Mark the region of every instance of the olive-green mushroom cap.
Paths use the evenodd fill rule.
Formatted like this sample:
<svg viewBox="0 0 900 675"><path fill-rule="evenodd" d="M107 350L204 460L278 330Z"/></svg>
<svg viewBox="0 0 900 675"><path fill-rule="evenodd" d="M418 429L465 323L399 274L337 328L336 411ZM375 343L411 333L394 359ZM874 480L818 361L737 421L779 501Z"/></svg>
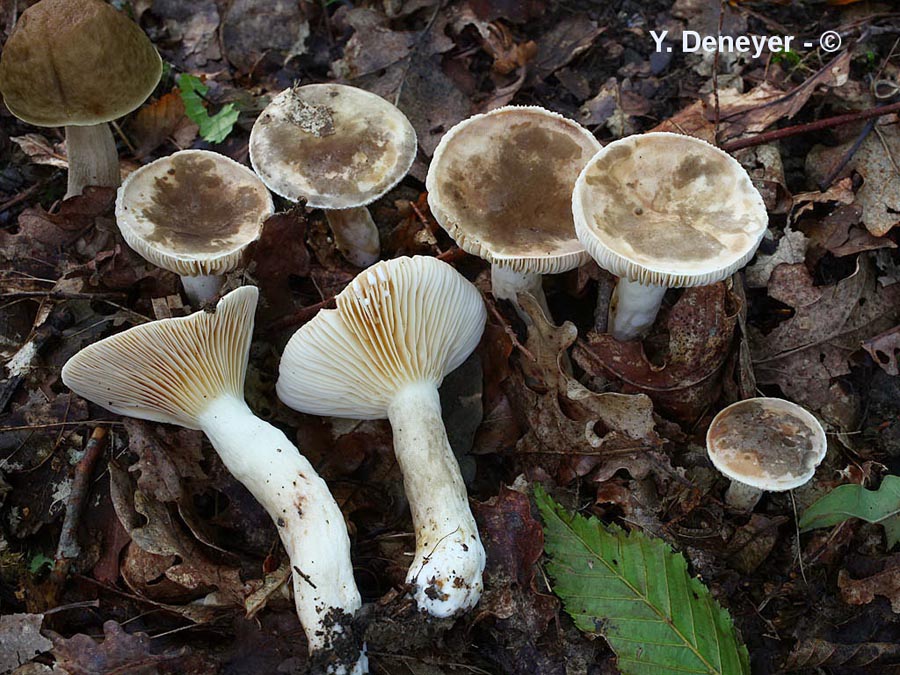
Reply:
<svg viewBox="0 0 900 675"><path fill-rule="evenodd" d="M576 235L571 208L571 193L581 170L602 147L588 130L561 115L536 106L505 106L467 119L454 126L441 140L434 154L426 179L429 206L435 218L461 248L492 263L526 273L549 274L570 270L588 261L590 257Z"/></svg>
<svg viewBox="0 0 900 675"><path fill-rule="evenodd" d="M0 90L9 109L19 119L36 126L89 126L114 120L139 107L153 91L161 76L162 64L159 54L142 30L126 16L101 0L41 0L23 13L6 43L0 61Z"/></svg>
<svg viewBox="0 0 900 675"><path fill-rule="evenodd" d="M260 115L252 129L249 148L251 165L272 192L293 201L305 200L309 207L328 209L348 209L367 205L390 190L406 175L415 157L417 146L415 130L404 114L392 104L373 93L354 87L336 84L313 84L287 89L276 96Z"/></svg>

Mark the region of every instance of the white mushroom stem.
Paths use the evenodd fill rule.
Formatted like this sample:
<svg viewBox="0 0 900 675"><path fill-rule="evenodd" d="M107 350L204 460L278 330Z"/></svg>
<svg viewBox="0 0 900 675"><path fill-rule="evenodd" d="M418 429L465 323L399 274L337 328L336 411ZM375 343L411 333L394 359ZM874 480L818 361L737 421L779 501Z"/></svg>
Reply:
<svg viewBox="0 0 900 675"><path fill-rule="evenodd" d="M66 126L66 148L68 163L68 185L65 199L81 195L85 186L118 187L121 181L118 155L114 139L108 123L89 126Z"/></svg>
<svg viewBox="0 0 900 675"><path fill-rule="evenodd" d="M195 308L211 302L217 299L225 281L225 277L221 275L204 275L200 276L181 276L180 278L190 305Z"/></svg>
<svg viewBox="0 0 900 675"><path fill-rule="evenodd" d="M759 501L764 491L760 489L740 482L733 479L725 495L725 500L728 505L736 509L744 511L751 511Z"/></svg>
<svg viewBox="0 0 900 675"><path fill-rule="evenodd" d="M618 282L610 300L608 330L618 341L625 341L642 337L652 326L655 320L667 288L651 284L646 285L621 277Z"/></svg>
<svg viewBox="0 0 900 675"><path fill-rule="evenodd" d="M337 248L349 262L359 267L365 268L375 263L380 258L380 242L378 230L367 207L361 207L339 210L326 210L325 214L333 233L335 243Z"/></svg>
<svg viewBox="0 0 900 675"><path fill-rule="evenodd" d="M350 544L343 516L324 481L319 477L311 465L281 431L255 416L243 400L226 394L214 400L198 418L199 426L209 438L226 467L264 507L276 525L282 542L290 558L296 610L307 637L310 651L328 662L326 672L338 675L367 672L367 660L352 632L351 621L361 604L350 560Z"/></svg>
<svg viewBox="0 0 900 675"><path fill-rule="evenodd" d="M517 312L527 324L530 320L521 308L517 298L518 293L528 292L536 299L546 318L552 321L552 316L548 307L542 284L542 275L538 274L516 271L510 267L493 263L491 267L492 292L495 298L507 300L513 304Z"/></svg>
<svg viewBox="0 0 900 675"><path fill-rule="evenodd" d="M416 539L416 553L406 579L414 588L414 595L419 607L435 617L451 617L477 604L483 589L482 575L485 564L485 554L468 501L465 485L445 431L437 388L432 383L418 382L406 386L398 392L388 409L388 415L393 431L395 452L404 481L405 490L410 506Z"/></svg>

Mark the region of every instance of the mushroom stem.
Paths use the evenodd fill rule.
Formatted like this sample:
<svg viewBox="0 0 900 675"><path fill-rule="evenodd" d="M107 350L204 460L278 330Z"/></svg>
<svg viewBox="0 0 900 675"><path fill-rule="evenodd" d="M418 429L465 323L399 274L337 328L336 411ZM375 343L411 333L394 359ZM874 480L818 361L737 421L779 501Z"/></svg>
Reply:
<svg viewBox="0 0 900 675"><path fill-rule="evenodd" d="M759 501L764 491L760 489L740 482L733 479L725 495L726 504L736 509L744 511L751 511Z"/></svg>
<svg viewBox="0 0 900 675"><path fill-rule="evenodd" d="M364 268L368 267L378 260L380 255L380 242L378 230L367 207L363 206L354 208L335 210L326 210L325 214L333 233L335 243L337 248L348 261L356 266Z"/></svg>
<svg viewBox="0 0 900 675"><path fill-rule="evenodd" d="M222 275L202 275L200 276L180 276L182 284L190 305L196 308L216 300L225 282L225 277Z"/></svg>
<svg viewBox="0 0 900 675"><path fill-rule="evenodd" d="M632 340L643 336L650 328L655 320L667 288L651 284L644 284L621 277L618 282L610 300L608 329L615 339L622 341Z"/></svg>
<svg viewBox="0 0 900 675"><path fill-rule="evenodd" d="M428 382L417 382L406 386L398 392L388 409L388 416L394 433L394 449L404 480L405 491L409 501L416 538L416 553L405 580L414 586L414 596L420 608L437 617L450 617L471 608L478 602L483 588L482 575L485 564L485 553L468 502L466 490L457 461L450 446L443 423L437 386Z"/></svg>
<svg viewBox="0 0 900 675"><path fill-rule="evenodd" d="M255 416L244 401L230 395L224 395L214 400L198 417L199 426L209 438L226 467L251 493L261 503L277 526L280 538L290 558L296 610L307 637L310 652L327 663L326 672L337 675L366 672L366 656L353 632L352 619L361 604L350 560L350 544L343 516L324 481L319 477L312 466L280 430Z"/></svg>
<svg viewBox="0 0 900 675"><path fill-rule="evenodd" d="M528 325L531 321L521 308L517 298L518 293L528 292L536 299L546 318L552 322L552 316L550 312L542 286L542 275L538 274L516 271L510 267L493 263L491 267L492 291L494 298L508 300L513 304L518 314Z"/></svg>
<svg viewBox="0 0 900 675"><path fill-rule="evenodd" d="M66 147L68 162L68 184L65 200L82 194L84 187L91 185L95 186L116 187L121 183L118 155L114 138L108 124L102 123L89 126L66 126Z"/></svg>

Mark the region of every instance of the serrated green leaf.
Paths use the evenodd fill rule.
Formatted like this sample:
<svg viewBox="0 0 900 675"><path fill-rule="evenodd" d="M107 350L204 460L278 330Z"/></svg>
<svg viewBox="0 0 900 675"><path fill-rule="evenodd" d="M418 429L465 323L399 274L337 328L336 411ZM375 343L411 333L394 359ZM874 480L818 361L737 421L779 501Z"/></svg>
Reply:
<svg viewBox="0 0 900 675"><path fill-rule="evenodd" d="M188 117L198 125L201 137L208 142L217 143L224 141L231 132L239 116L239 111L230 103L225 105L214 115L209 115L202 97L207 93L209 88L198 78L189 74L182 74L178 81L178 88Z"/></svg>
<svg viewBox="0 0 900 675"><path fill-rule="evenodd" d="M730 615L717 603L703 583L689 575L684 557L670 549L662 540L648 537L637 531L629 533L614 525L606 526L596 519L569 513L559 505L538 485L535 489L535 497L545 523L545 551L550 558L547 569L556 582L553 588L580 630L602 635L617 655L619 669L626 675L684 675L691 672L709 675L745 675L750 672L748 652L737 637Z"/></svg>
<svg viewBox="0 0 900 675"><path fill-rule="evenodd" d="M853 484L839 486L812 504L803 514L798 524L802 532L838 524L850 518L859 518L870 523L881 524L885 529L888 548L892 548L900 539L900 477L889 475L884 477L878 491L868 490L859 485Z"/></svg>

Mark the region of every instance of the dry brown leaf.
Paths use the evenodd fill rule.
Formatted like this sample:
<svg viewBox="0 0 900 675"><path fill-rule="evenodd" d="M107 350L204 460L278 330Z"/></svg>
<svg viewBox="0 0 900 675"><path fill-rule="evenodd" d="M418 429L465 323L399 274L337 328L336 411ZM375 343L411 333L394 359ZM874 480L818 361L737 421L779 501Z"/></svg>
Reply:
<svg viewBox="0 0 900 675"><path fill-rule="evenodd" d="M52 143L42 135L35 133L31 133L21 136L9 137L34 163L64 168L68 168L68 164L65 143Z"/></svg>
<svg viewBox="0 0 900 675"><path fill-rule="evenodd" d="M189 148L197 135L200 127L187 117L183 100L176 89L164 95L157 100L141 107L130 121L129 130L136 147L135 156L143 159L170 138L178 149Z"/></svg>
<svg viewBox="0 0 900 675"><path fill-rule="evenodd" d="M794 315L765 335L754 329L750 329L751 347L757 379L760 384L777 384L788 398L818 412L842 428L852 428L857 414L857 396L842 390L835 379L850 372L847 359L861 347L863 341L895 325L900 318L900 283L880 288L870 259L861 259L854 274L832 286L815 286L812 277L804 265L780 265L773 271L768 288L769 296L794 308Z"/></svg>
<svg viewBox="0 0 900 675"><path fill-rule="evenodd" d="M884 596L890 601L892 612L900 614L900 559L897 555L887 558L883 570L863 579L853 579L846 570L840 570L838 578L838 586L844 601L852 605L863 605L872 602L876 596Z"/></svg>
<svg viewBox="0 0 900 675"><path fill-rule="evenodd" d="M743 574L748 575L754 572L770 554L779 538L779 527L790 520L785 516L779 516L772 518L759 514L753 514L749 522L737 529L726 546L726 554L731 566Z"/></svg>
<svg viewBox="0 0 900 675"><path fill-rule="evenodd" d="M233 0L228 3L222 22L221 38L227 60L245 72L250 72L259 67L265 59L272 59L278 67L285 64L289 59L306 51L305 44L311 30L304 9L306 4L293 0Z"/></svg>
<svg viewBox="0 0 900 675"><path fill-rule="evenodd" d="M40 631L44 616L43 614L25 614L19 613L0 616L0 673L6 673L30 661L40 653L48 651L53 647L53 643L41 635Z"/></svg>
<svg viewBox="0 0 900 675"><path fill-rule="evenodd" d="M793 264L805 262L808 241L806 235L800 231L791 230L790 226L786 226L783 235L779 240L775 251L771 254L757 253L754 263L745 269L745 277L747 285L751 288L762 288L767 285L774 269L781 264Z"/></svg>
<svg viewBox="0 0 900 675"><path fill-rule="evenodd" d="M784 670L789 672L793 671L843 667L855 667L860 668L896 660L900 655L900 644L893 642L866 642L855 644L843 644L812 638L798 643L791 651L784 664Z"/></svg>
<svg viewBox="0 0 900 675"><path fill-rule="evenodd" d="M846 176L855 171L863 178L863 183L856 194L856 201L863 209L862 220L869 232L876 237L881 237L900 223L900 124L896 123L876 127L863 141L839 176ZM808 174L812 180L821 181L833 171L835 166L849 153L855 140L835 147L816 146L809 153L806 164Z"/></svg>
<svg viewBox="0 0 900 675"><path fill-rule="evenodd" d="M872 357L875 362L887 373L894 376L900 375L900 325L863 342L862 346Z"/></svg>
<svg viewBox="0 0 900 675"><path fill-rule="evenodd" d="M663 409L687 421L691 421L704 412L720 395L722 370L731 349L740 303L726 288L724 282L713 285L687 289L672 308L661 312L657 325L668 334L668 344L660 347L661 354L651 362L644 351L644 344L640 341L620 342L608 334L589 333L587 340L577 342L573 356L586 372L610 377L622 382L625 391L644 393Z"/></svg>
<svg viewBox="0 0 900 675"><path fill-rule="evenodd" d="M604 32L605 27L600 27L585 14L572 14L564 18L555 26L547 31L538 42L538 50L531 67L531 76L538 80L543 80L569 63L580 54L589 49L598 36Z"/></svg>

